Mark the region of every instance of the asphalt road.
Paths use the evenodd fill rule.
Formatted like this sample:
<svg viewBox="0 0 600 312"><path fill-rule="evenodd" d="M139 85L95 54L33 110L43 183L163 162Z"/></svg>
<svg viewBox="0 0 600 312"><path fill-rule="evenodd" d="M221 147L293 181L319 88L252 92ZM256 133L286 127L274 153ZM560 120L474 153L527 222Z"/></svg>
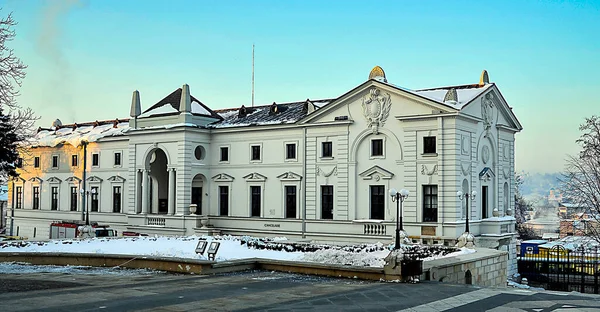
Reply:
<svg viewBox="0 0 600 312"><path fill-rule="evenodd" d="M19 274L0 274L0 310L5 311L265 311L470 311L585 311L600 311L600 296L593 296L568 293L540 292L510 289L493 289L429 282L408 284L325 278L273 272L255 271L242 273L207 276L160 274L121 275L97 274L37 273Z"/></svg>

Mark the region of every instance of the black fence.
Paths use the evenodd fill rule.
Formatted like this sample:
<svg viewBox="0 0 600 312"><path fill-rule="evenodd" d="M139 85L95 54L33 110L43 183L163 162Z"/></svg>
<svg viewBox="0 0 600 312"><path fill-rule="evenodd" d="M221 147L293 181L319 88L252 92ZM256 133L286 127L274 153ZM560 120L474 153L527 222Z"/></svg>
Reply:
<svg viewBox="0 0 600 312"><path fill-rule="evenodd" d="M525 254L518 258L518 271L522 277L528 279L529 285L544 288L548 290L565 291L575 291L583 293L599 294L599 251L597 246L591 249L581 246L571 251L558 245L546 250L542 249L538 254Z"/></svg>

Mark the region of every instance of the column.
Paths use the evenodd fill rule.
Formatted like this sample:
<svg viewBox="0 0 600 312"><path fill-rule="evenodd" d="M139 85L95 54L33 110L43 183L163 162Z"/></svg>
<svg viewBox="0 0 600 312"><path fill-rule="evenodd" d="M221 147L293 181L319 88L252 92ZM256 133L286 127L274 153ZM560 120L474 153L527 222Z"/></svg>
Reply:
<svg viewBox="0 0 600 312"><path fill-rule="evenodd" d="M142 173L142 206L142 214L147 214L148 212L148 205L149 189L148 176L149 170L143 168Z"/></svg>
<svg viewBox="0 0 600 312"><path fill-rule="evenodd" d="M175 179L175 168L169 168L168 171L169 176L168 185L168 215L173 215L175 211L175 190L176 186Z"/></svg>
<svg viewBox="0 0 600 312"><path fill-rule="evenodd" d="M140 177L141 170L136 170L135 175L135 184L134 205L134 214L138 214L142 211L141 210L140 194L142 190L142 181Z"/></svg>

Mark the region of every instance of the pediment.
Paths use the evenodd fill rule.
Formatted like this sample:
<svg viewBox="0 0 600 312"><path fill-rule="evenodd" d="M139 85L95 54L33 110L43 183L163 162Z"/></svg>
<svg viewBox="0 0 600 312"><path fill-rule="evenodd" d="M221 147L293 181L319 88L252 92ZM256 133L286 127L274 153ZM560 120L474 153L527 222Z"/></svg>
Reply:
<svg viewBox="0 0 600 312"><path fill-rule="evenodd" d="M391 179L394 175L395 174L391 172L376 165L359 174L363 179L364 180L373 180L378 181L381 179Z"/></svg>
<svg viewBox="0 0 600 312"><path fill-rule="evenodd" d="M363 120L371 127L374 125L381 128L386 122L389 123L396 116L407 116L427 114L430 116L433 110L439 113L454 112L458 111L454 107L440 103L429 98L420 95L415 92L387 83L376 80L369 80L344 94L330 103L326 106L310 114L298 122L301 124L309 123L338 122L343 122Z"/></svg>
<svg viewBox="0 0 600 312"><path fill-rule="evenodd" d="M300 181L302 178L302 176L290 171L288 171L276 177L278 178L282 181Z"/></svg>
<svg viewBox="0 0 600 312"><path fill-rule="evenodd" d="M47 182L50 183L61 183L62 181L62 180L56 177L51 177L47 179Z"/></svg>
<svg viewBox="0 0 600 312"><path fill-rule="evenodd" d="M512 109L505 100L501 93L494 84L490 89L474 99L462 108L461 112L473 116L482 120L486 126L489 124L491 127L506 128L516 131L522 130L522 126L513 112Z"/></svg>
<svg viewBox="0 0 600 312"><path fill-rule="evenodd" d="M488 181L494 178L495 176L494 172L489 167L485 167L479 174L479 176L480 180L484 181Z"/></svg>
<svg viewBox="0 0 600 312"><path fill-rule="evenodd" d="M37 177L33 177L31 178L27 181L34 183L41 183L44 181L41 178Z"/></svg>
<svg viewBox="0 0 600 312"><path fill-rule="evenodd" d="M107 179L108 181L113 182L123 183L127 180L126 179L120 176L115 176L117 175L113 176L112 176Z"/></svg>
<svg viewBox="0 0 600 312"><path fill-rule="evenodd" d="M233 182L234 178L234 177L224 173L220 173L212 177L212 180L215 182Z"/></svg>
<svg viewBox="0 0 600 312"><path fill-rule="evenodd" d="M73 183L80 183L81 181L81 179L77 177L73 176L66 178L65 180L66 182Z"/></svg>
<svg viewBox="0 0 600 312"><path fill-rule="evenodd" d="M255 172L254 172L242 177L248 182L254 181L258 182L262 182L266 181L267 177Z"/></svg>
<svg viewBox="0 0 600 312"><path fill-rule="evenodd" d="M86 179L89 182L95 182L99 183L103 181L104 180L96 176L91 176Z"/></svg>

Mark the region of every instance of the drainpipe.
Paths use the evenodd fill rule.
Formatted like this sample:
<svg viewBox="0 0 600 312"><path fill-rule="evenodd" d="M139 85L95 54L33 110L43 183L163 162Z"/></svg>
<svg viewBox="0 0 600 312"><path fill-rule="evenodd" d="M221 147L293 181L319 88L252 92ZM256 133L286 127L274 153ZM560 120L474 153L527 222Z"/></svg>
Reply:
<svg viewBox="0 0 600 312"><path fill-rule="evenodd" d="M85 221L85 217L86 199L85 193L86 189L86 164L87 148L88 142L86 141L82 141L83 149L83 176L82 174L83 180L83 192L81 192L82 196L82 221Z"/></svg>
<svg viewBox="0 0 600 312"><path fill-rule="evenodd" d="M306 140L307 133L307 129L308 128L304 127L304 135L303 142L304 140L303 153L303 174L304 176L302 180L303 194L303 199L302 224L302 238L306 238L305 231L306 233L306 185L307 163L306 150L307 138Z"/></svg>
<svg viewBox="0 0 600 312"><path fill-rule="evenodd" d="M15 200L15 183L13 178L12 185L11 206L11 221L10 232L10 236L13 236L14 222L14 218Z"/></svg>

